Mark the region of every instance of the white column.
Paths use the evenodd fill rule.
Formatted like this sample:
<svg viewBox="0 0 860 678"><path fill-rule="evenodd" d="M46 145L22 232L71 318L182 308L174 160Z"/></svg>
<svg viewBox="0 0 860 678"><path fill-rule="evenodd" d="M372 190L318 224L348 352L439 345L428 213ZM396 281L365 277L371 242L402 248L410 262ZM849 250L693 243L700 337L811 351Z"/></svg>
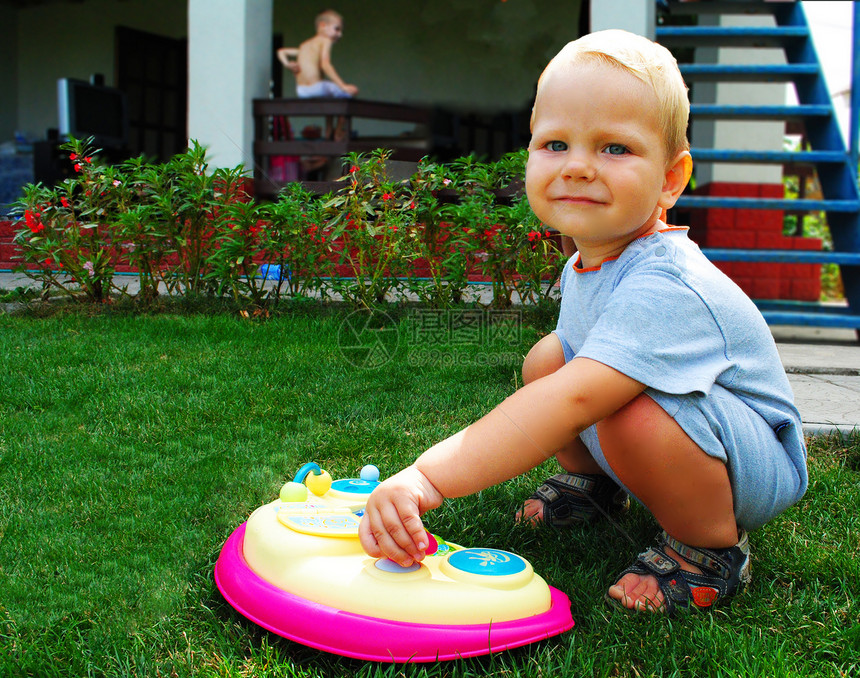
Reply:
<svg viewBox="0 0 860 678"><path fill-rule="evenodd" d="M655 36L656 13L654 0L585 0L591 2L590 11L590 30L593 32L610 29L622 29L648 38L653 40Z"/></svg>
<svg viewBox="0 0 860 678"><path fill-rule="evenodd" d="M188 0L188 135L208 149L208 156L211 167L234 167L242 163L249 171L253 166L253 136L252 99L267 96L271 74L272 16L272 0Z"/></svg>
<svg viewBox="0 0 860 678"><path fill-rule="evenodd" d="M692 147L699 148L758 150L782 150L786 123L779 121L695 120L692 126ZM693 87L693 103L754 106L785 105L786 85L782 83L743 83L727 82L713 83L701 82ZM782 179L782 167L766 165L737 165L725 163L703 164L697 167L697 180L700 185L716 181L735 183L780 184ZM778 48L708 48L697 48L696 63L776 65L786 63L783 50ZM699 24L741 27L775 27L773 16L743 16L701 17Z"/></svg>

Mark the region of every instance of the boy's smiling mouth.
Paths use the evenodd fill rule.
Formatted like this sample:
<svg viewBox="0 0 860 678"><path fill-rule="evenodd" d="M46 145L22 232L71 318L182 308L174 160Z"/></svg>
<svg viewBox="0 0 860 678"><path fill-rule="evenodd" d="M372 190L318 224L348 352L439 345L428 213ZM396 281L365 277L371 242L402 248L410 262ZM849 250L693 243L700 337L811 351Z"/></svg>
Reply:
<svg viewBox="0 0 860 678"><path fill-rule="evenodd" d="M605 201L581 195L563 195L553 198L554 201L568 204L588 206L589 205L601 205L606 204Z"/></svg>

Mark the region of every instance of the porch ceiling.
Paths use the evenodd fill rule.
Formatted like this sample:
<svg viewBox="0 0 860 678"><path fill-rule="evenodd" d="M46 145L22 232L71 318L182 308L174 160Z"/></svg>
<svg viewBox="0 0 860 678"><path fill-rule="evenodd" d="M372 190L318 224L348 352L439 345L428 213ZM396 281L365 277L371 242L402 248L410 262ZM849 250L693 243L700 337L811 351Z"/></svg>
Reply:
<svg viewBox="0 0 860 678"><path fill-rule="evenodd" d="M0 0L0 6L10 6L19 9L51 4L58 4L64 2L68 3L81 4L87 0ZM114 0L118 2L124 2L127 0Z"/></svg>

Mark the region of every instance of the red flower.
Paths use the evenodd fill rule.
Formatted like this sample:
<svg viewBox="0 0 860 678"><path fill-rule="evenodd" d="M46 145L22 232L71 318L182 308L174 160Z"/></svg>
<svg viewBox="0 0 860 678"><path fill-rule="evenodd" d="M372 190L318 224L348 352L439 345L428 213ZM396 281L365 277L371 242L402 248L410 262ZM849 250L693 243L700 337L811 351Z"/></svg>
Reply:
<svg viewBox="0 0 860 678"><path fill-rule="evenodd" d="M71 206L69 201L66 196L62 196L61 199L61 203L63 207L68 208Z"/></svg>
<svg viewBox="0 0 860 678"><path fill-rule="evenodd" d="M75 163L74 167L74 171L77 172L81 172L82 168L81 164L79 163Z"/></svg>
<svg viewBox="0 0 860 678"><path fill-rule="evenodd" d="M532 231L528 233L528 240L532 242L537 241L535 240L540 240L542 236L540 232L536 231Z"/></svg>
<svg viewBox="0 0 860 678"><path fill-rule="evenodd" d="M71 161L73 161L77 160L77 156L78 157L76 153L71 153L69 157Z"/></svg>
<svg viewBox="0 0 860 678"><path fill-rule="evenodd" d="M398 228L396 225L393 225L389 227L392 232L397 232Z"/></svg>
<svg viewBox="0 0 860 678"><path fill-rule="evenodd" d="M44 224L40 221L41 213L25 210L25 222L27 226L33 234L39 233L41 231L45 228Z"/></svg>
<svg viewBox="0 0 860 678"><path fill-rule="evenodd" d="M349 173L354 173L359 171L359 167L356 165L352 165L349 170Z"/></svg>
<svg viewBox="0 0 860 678"><path fill-rule="evenodd" d="M387 201L393 198L395 196L391 193L384 193L382 197L383 201Z"/></svg>
<svg viewBox="0 0 860 678"><path fill-rule="evenodd" d="M409 206L409 209L413 209L412 210L416 209L416 205L414 201L412 201Z"/></svg>
<svg viewBox="0 0 860 678"><path fill-rule="evenodd" d="M88 156L84 158L85 162L89 164L92 163L92 158Z"/></svg>

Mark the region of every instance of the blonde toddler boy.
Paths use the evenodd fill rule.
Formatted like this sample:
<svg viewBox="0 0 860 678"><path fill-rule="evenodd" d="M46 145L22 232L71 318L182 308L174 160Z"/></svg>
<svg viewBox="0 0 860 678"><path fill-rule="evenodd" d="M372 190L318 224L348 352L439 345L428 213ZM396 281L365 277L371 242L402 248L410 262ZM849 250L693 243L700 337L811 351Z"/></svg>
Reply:
<svg viewBox="0 0 860 678"><path fill-rule="evenodd" d="M800 419L770 331L752 302L702 255L683 228L671 227L662 220L686 186L693 168L686 135L689 108L686 89L675 61L664 47L624 31L603 31L569 43L547 66L537 85L525 186L532 209L541 221L573 239L578 251L564 268L559 326L531 349L523 365L524 386L480 420L427 450L410 466L387 480L372 494L360 528L361 543L371 556L387 556L403 566L422 559L428 542L419 516L450 498L466 495L517 476L555 455L565 472L547 480L526 503L517 518L560 525L592 521L624 505L625 491L644 504L664 531L608 588L607 599L626 608L673 612L680 608L707 608L742 591L750 579L748 531L765 523L802 497L807 485L806 454Z"/></svg>

